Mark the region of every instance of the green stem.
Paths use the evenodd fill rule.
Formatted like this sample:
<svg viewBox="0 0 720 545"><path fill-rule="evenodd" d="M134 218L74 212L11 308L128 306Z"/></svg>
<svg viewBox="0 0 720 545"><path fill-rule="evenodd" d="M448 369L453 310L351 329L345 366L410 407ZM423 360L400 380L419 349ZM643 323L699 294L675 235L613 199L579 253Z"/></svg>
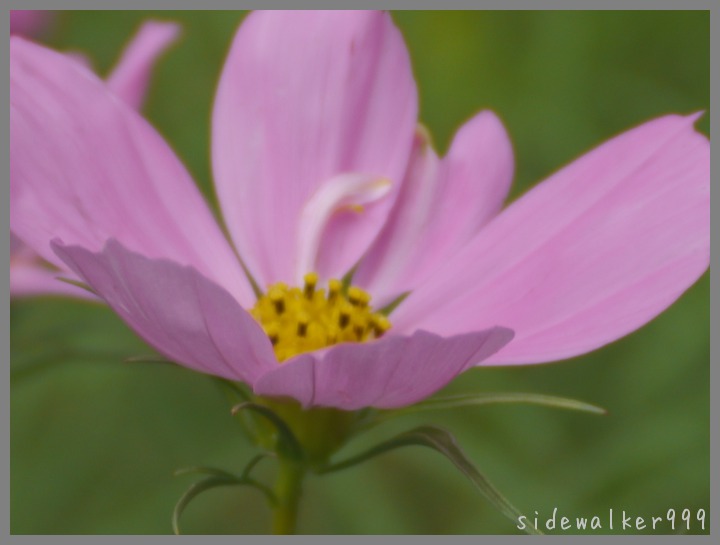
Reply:
<svg viewBox="0 0 720 545"><path fill-rule="evenodd" d="M300 464L294 461L281 458L279 462L279 470L275 488L275 493L277 501L273 511L272 528L273 534L284 535L294 534L296 529L298 506L301 495L302 481L305 475L305 468Z"/></svg>

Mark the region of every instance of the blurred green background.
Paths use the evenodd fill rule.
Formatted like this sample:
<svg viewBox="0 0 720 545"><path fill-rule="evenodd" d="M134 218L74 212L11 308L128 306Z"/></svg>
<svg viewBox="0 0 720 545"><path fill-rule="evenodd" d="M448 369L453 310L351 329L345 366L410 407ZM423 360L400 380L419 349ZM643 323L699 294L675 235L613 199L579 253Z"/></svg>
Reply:
<svg viewBox="0 0 720 545"><path fill-rule="evenodd" d="M122 363L122 358L149 351L108 309L84 303L46 299L12 303L11 526L12 533L144 534L169 533L171 508L194 477L172 477L175 468L198 464L239 470L254 452L228 413L228 403L210 380L177 367ZM448 392L527 391L576 397L608 407L610 415L602 417L527 406L476 408L390 422L348 446L348 453L425 421L452 429L471 459L525 514L547 517L555 506L564 516L606 516L609 508L639 516L662 515L670 508L709 509L709 279L707 274L668 311L635 334L587 356L551 365L473 370L452 383ZM492 108L505 121L515 146L517 165L514 196L604 139L652 117L671 112L687 113L709 108L709 13L700 11L562 12L406 12L393 13L408 42L421 95L421 116L442 152L456 127L481 108ZM300 532L321 534L370 533L473 534L519 532L511 523L495 512L448 462L429 450L405 448L343 473L308 480L301 512ZM100 73L105 75L140 22L151 17L182 22L185 34L157 68L146 114L173 145L205 192L210 196L209 117L214 90L230 39L243 16L242 12L98 12L61 13L45 40L55 47L88 53ZM229 488L211 491L190 506L183 521L185 533L266 533L270 521L267 510L254 490ZM258 473L270 480L272 463ZM707 115L698 126L707 132Z"/></svg>

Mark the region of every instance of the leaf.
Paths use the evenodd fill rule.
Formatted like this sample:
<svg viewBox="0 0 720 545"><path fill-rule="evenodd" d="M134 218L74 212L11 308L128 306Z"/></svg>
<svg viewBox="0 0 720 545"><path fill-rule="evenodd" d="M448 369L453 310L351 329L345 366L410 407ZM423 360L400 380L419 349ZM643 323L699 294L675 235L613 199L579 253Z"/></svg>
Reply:
<svg viewBox="0 0 720 545"><path fill-rule="evenodd" d="M409 291L401 294L385 306L378 310L379 313L388 316L407 298L410 293Z"/></svg>
<svg viewBox="0 0 720 545"><path fill-rule="evenodd" d="M83 349L63 346L41 355L30 360L30 363L24 363L20 365L12 365L10 371L11 382L26 379L50 368L55 367L61 364L72 363L88 363L97 364L97 362L108 362L113 363L123 359L123 354L117 353Z"/></svg>
<svg viewBox="0 0 720 545"><path fill-rule="evenodd" d="M268 420L276 429L278 433L276 445L276 450L280 456L296 460L301 460L304 455L302 447L297 439L285 421L269 408L252 402L244 402L233 407L231 411L234 416L242 410L248 410L256 413Z"/></svg>
<svg viewBox="0 0 720 545"><path fill-rule="evenodd" d="M242 478L247 478L260 461L267 458L275 458L276 456L274 452L263 452L253 457L248 463L244 469L242 474Z"/></svg>
<svg viewBox="0 0 720 545"><path fill-rule="evenodd" d="M202 492L221 486L235 486L244 485L253 487L263 493L270 504L275 505L277 501L275 495L270 488L253 479L249 475L258 462L265 458L274 455L270 453L262 453L253 457L248 463L239 477L221 469L202 466L194 466L177 470L175 476L193 473L198 473L208 475L205 479L193 483L178 501L174 509L172 519L173 530L176 535L180 535L179 524L180 517L189 503Z"/></svg>
<svg viewBox="0 0 720 545"><path fill-rule="evenodd" d="M397 448L408 446L424 446L432 449L446 457L475 485L483 496L497 509L516 524L522 515L490 482L472 463L458 446L454 436L447 431L433 426L421 426L379 444L360 454L338 463L321 468L317 473L329 473L348 468ZM540 534L542 533L530 525L526 525L527 533Z"/></svg>
<svg viewBox="0 0 720 545"><path fill-rule="evenodd" d="M154 363L169 364L173 364L175 363L159 355L140 355L138 356L133 356L124 358L123 361L125 363Z"/></svg>
<svg viewBox="0 0 720 545"><path fill-rule="evenodd" d="M197 473L220 478L225 478L233 480L237 480L237 476L224 470L203 466L189 466L191 467L182 468L175 471L173 475L178 476Z"/></svg>
<svg viewBox="0 0 720 545"><path fill-rule="evenodd" d="M178 476L195 473L218 477L223 477L235 479L242 479L249 478L250 474L260 461L267 458L275 457L275 454L271 452L264 452L254 456L246 465L240 477L221 469L204 466L192 466L179 469L174 472L174 476Z"/></svg>
<svg viewBox="0 0 720 545"><path fill-rule="evenodd" d="M427 400L407 409L419 408L416 410L437 410L457 408L475 405L506 403L529 404L587 412L595 414L607 415L607 410L593 404L570 398L540 394L516 392L471 394L442 397Z"/></svg>
<svg viewBox="0 0 720 545"><path fill-rule="evenodd" d="M236 485L238 484L236 480L223 477L209 477L203 480L193 483L177 502L173 511L172 520L173 531L175 535L181 535L179 524L180 518L185 509L190 502L201 493L213 488L221 486Z"/></svg>
<svg viewBox="0 0 720 545"><path fill-rule="evenodd" d="M96 291L86 284L80 281L64 277L59 276L55 279L74 286L84 290L94 295L99 297Z"/></svg>
<svg viewBox="0 0 720 545"><path fill-rule="evenodd" d="M243 385L237 383L220 377L213 376L211 377L220 388L227 394L229 398L231 397L235 403L239 402L250 402L251 396Z"/></svg>
<svg viewBox="0 0 720 545"><path fill-rule="evenodd" d="M465 394L432 398L411 406L396 410L382 411L362 423L363 430L395 417L422 412L445 410L484 405L499 404L528 404L604 415L608 414L607 409L582 401L563 397L539 394L516 392L507 392L503 393L487 393Z"/></svg>

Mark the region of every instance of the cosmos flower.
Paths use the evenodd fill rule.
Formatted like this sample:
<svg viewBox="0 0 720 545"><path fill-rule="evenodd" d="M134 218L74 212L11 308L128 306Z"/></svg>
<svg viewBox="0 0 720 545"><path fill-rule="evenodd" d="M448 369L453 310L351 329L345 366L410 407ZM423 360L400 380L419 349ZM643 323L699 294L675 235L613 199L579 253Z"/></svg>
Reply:
<svg viewBox="0 0 720 545"><path fill-rule="evenodd" d="M117 96L134 108L141 108L146 94L154 64L166 49L177 39L180 27L172 23L150 21L143 24L124 51L118 63L107 79L108 88ZM59 281L57 276L72 277L66 267L53 267L27 246L11 232L10 263L10 293L12 298L41 295L60 295L96 299L90 292L68 283ZM28 28L29 20L47 17L46 12L34 11L23 12L11 11L11 28L14 33L17 25L21 29ZM72 59L89 65L88 61L80 55L73 54Z"/></svg>
<svg viewBox="0 0 720 545"><path fill-rule="evenodd" d="M391 408L410 404L428 396L474 365L546 362L587 352L631 332L664 310L707 269L709 262L709 141L692 127L696 117L664 116L617 136L551 176L508 207L502 208L513 176L513 152L507 135L496 115L483 111L459 129L445 157L439 159L417 122L417 93L403 39L387 12L270 12L249 14L234 39L218 86L212 121L212 159L216 189L230 243L180 161L157 132L92 73L58 53L17 38L11 43L11 225L14 232L51 264L68 267L146 341L171 360L198 371L248 383L257 395L290 397L307 406ZM352 287L341 283L352 270Z"/></svg>

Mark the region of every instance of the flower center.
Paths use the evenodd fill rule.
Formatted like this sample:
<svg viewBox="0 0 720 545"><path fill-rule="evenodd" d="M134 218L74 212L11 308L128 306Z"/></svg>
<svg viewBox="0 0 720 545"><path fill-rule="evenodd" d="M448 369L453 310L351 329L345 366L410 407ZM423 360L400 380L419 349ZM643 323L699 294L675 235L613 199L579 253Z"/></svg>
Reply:
<svg viewBox="0 0 720 545"><path fill-rule="evenodd" d="M371 297L366 291L351 285L346 291L338 279L330 279L327 288L317 288L318 276L315 272L304 276L304 288L290 287L281 282L274 284L259 299L251 311L252 316L260 323L273 344L276 356L280 362L298 354L319 349L343 342L364 342L381 336L392 326L387 317L374 311L369 304Z"/></svg>

